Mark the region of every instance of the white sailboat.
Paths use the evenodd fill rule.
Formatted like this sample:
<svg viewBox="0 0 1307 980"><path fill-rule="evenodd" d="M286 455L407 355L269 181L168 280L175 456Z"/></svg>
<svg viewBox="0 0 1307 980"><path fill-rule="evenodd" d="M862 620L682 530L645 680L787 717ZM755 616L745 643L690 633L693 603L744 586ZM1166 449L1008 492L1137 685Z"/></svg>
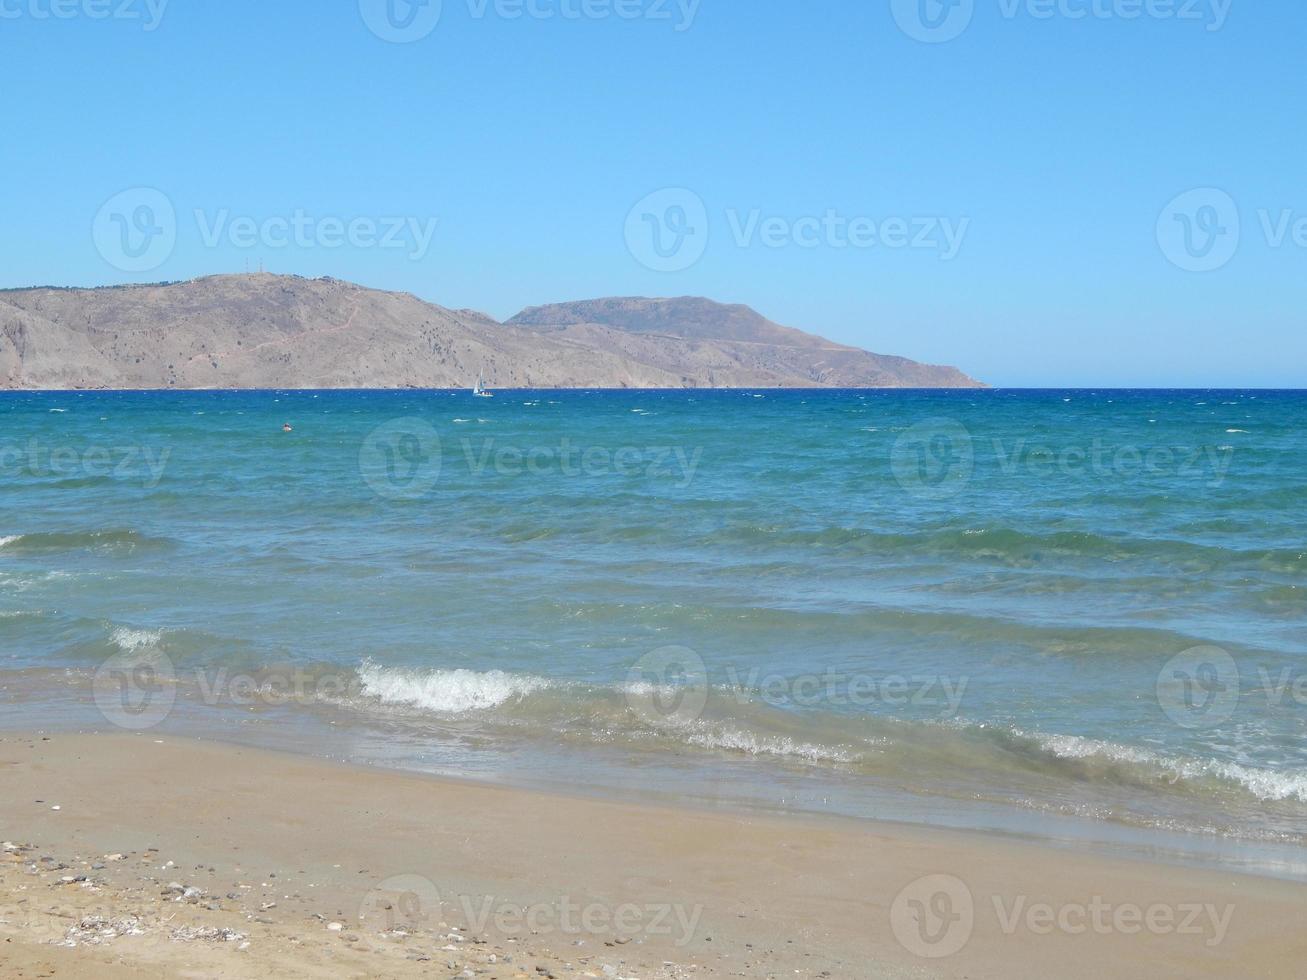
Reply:
<svg viewBox="0 0 1307 980"><path fill-rule="evenodd" d="M473 396L481 398L493 398L494 394L484 388L484 379L483 375L479 375L477 383L473 390Z"/></svg>

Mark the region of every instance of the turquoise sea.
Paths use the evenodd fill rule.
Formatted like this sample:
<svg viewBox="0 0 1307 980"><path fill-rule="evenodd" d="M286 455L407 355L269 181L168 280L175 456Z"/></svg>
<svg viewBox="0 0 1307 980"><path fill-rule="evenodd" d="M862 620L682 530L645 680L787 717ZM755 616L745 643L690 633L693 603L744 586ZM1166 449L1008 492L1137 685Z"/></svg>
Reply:
<svg viewBox="0 0 1307 980"><path fill-rule="evenodd" d="M574 791L980 827L1194 856L1278 874L1307 876L1307 393L1264 391L527 391L474 399L469 392L67 392L0 395L0 726L199 734L382 765Z"/></svg>

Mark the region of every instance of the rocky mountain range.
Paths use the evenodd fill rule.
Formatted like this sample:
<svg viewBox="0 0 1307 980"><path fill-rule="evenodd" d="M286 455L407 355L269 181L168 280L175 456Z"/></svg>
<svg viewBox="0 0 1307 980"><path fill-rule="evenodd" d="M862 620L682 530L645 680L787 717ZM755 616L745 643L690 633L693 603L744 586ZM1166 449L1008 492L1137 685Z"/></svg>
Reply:
<svg viewBox="0 0 1307 980"><path fill-rule="evenodd" d="M955 368L934 366L845 346L772 322L746 306L720 304L703 298L617 298L532 307L502 323L475 311L446 309L408 294L374 290L343 281L260 274L216 276L178 283L84 289L38 288L0 291L0 389L276 388L454 388L470 386L480 376L493 388L553 387L632 388L727 387L981 387Z"/></svg>

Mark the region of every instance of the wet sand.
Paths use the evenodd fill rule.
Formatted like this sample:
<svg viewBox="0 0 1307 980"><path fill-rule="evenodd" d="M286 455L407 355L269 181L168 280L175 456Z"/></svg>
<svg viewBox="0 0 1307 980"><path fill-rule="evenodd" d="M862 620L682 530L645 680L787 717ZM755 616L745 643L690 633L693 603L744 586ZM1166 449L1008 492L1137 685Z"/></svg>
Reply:
<svg viewBox="0 0 1307 980"><path fill-rule="evenodd" d="M1307 959L1307 885L1205 870L1104 857L1035 842L876 823L758 816L602 801L408 775L208 742L125 735L0 735L0 977L318 977L413 976L677 978L692 977L1297 977Z"/></svg>

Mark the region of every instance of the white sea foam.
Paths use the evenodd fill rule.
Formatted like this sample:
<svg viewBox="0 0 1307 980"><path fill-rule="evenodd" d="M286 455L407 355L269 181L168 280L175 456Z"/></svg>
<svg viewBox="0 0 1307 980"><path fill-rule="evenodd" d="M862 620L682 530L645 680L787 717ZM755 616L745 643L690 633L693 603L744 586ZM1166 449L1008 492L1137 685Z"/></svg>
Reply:
<svg viewBox="0 0 1307 980"><path fill-rule="evenodd" d="M669 700L675 697L679 690L683 690L675 685L665 684L657 684L642 680L638 680L619 685L622 693L636 697L645 698L657 697Z"/></svg>
<svg viewBox="0 0 1307 980"><path fill-rule="evenodd" d="M796 741L788 737L764 736L728 728L706 728L687 733L685 738L688 743L703 748L739 752L755 756L768 756L803 759L809 762L828 762L849 763L855 761L855 755L847 750Z"/></svg>
<svg viewBox="0 0 1307 980"><path fill-rule="evenodd" d="M162 631L135 629L127 627L118 627L113 630L110 637L111 641L125 652L132 652L156 646L162 639Z"/></svg>
<svg viewBox="0 0 1307 980"><path fill-rule="evenodd" d="M1161 757L1149 751L1119 744L1072 735L1034 735L1026 737L1032 737L1042 749L1059 758L1070 759L1102 758L1110 761L1145 765L1159 761Z"/></svg>
<svg viewBox="0 0 1307 980"><path fill-rule="evenodd" d="M1202 760L1171 757L1145 749L1104 741L1068 735L1040 735L1034 737L1041 748L1057 757L1067 759L1103 759L1107 761L1140 766L1158 771L1166 778L1173 781L1189 781L1212 779L1233 783L1263 801L1296 800L1307 803L1307 772L1281 772L1245 766L1237 763L1217 760Z"/></svg>
<svg viewBox="0 0 1307 980"><path fill-rule="evenodd" d="M357 670L363 693L379 699L383 704L406 705L443 713L458 713L491 708L550 686L550 682L542 678L526 675L511 674L498 670L480 672L463 669L447 670L413 670L384 667L366 659Z"/></svg>
<svg viewBox="0 0 1307 980"><path fill-rule="evenodd" d="M0 549L19 541L25 536L21 535L10 535L8 536L0 536Z"/></svg>
<svg viewBox="0 0 1307 980"><path fill-rule="evenodd" d="M1307 803L1307 773L1279 772L1247 767L1233 763L1219 763L1214 765L1215 771L1226 778L1240 784L1259 799L1265 801L1295 800Z"/></svg>

